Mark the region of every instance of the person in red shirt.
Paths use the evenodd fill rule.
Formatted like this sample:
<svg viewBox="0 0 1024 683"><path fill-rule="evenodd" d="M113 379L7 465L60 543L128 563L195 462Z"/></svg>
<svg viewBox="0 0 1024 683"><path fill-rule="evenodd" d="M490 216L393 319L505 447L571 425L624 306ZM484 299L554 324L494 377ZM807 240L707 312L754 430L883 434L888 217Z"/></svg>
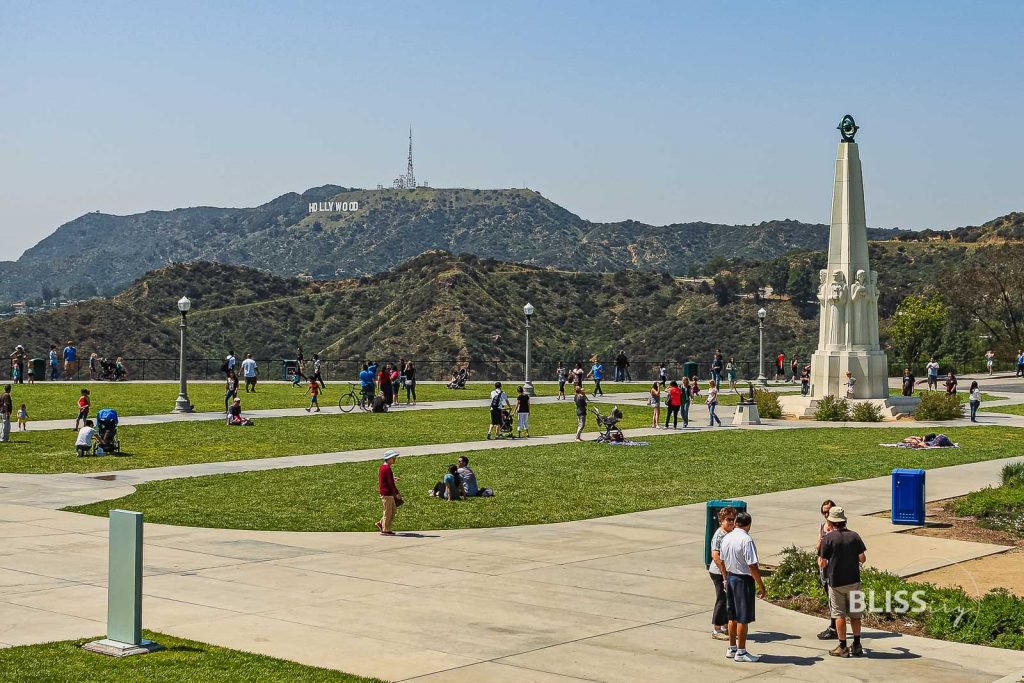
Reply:
<svg viewBox="0 0 1024 683"><path fill-rule="evenodd" d="M378 485L383 511L382 517L376 524L381 534L390 536L396 535L392 528L396 507L401 504L402 498L397 488L395 477L392 470L392 466L399 453L394 450L387 450L384 455L383 463L379 466L378 479Z"/></svg>
<svg viewBox="0 0 1024 683"><path fill-rule="evenodd" d="M80 423L87 419L90 407L89 389L81 389L81 395L78 401L79 412L74 429L77 431Z"/></svg>
<svg viewBox="0 0 1024 683"><path fill-rule="evenodd" d="M674 380L670 382L668 390L668 411L666 417L665 428L668 429L670 420L673 420L673 429L678 429L678 421L680 408L682 404L682 393L677 381Z"/></svg>
<svg viewBox="0 0 1024 683"><path fill-rule="evenodd" d="M777 369L776 378L777 381L786 379L785 378L784 370L785 356L781 351L776 360L776 371Z"/></svg>

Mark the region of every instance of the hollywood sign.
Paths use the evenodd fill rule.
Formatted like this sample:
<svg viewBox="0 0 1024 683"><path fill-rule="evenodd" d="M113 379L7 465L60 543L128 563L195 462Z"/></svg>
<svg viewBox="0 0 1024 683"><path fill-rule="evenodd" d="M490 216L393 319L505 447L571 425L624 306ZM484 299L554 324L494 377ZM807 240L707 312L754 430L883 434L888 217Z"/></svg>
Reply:
<svg viewBox="0 0 1024 683"><path fill-rule="evenodd" d="M351 212L360 210L358 201L342 202L336 202L330 201L328 202L313 202L309 203L309 213L324 212Z"/></svg>

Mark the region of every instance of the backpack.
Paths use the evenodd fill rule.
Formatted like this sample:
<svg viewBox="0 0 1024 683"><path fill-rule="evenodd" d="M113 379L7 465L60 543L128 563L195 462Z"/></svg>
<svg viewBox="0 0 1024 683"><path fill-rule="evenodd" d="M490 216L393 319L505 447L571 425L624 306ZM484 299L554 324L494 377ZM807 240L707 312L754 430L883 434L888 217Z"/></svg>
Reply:
<svg viewBox="0 0 1024 683"><path fill-rule="evenodd" d="M493 410L498 410L501 406L501 392L499 392L491 399L490 408Z"/></svg>
<svg viewBox="0 0 1024 683"><path fill-rule="evenodd" d="M221 367L221 372L227 373L229 369L228 363L225 359Z"/></svg>

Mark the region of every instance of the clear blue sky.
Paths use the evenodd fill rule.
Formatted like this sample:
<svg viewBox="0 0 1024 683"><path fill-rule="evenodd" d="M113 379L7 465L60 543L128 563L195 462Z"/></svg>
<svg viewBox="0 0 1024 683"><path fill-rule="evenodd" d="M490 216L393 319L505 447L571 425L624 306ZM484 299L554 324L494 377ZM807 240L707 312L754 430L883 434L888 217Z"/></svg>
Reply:
<svg viewBox="0 0 1024 683"><path fill-rule="evenodd" d="M415 126L417 176L436 187L530 187L591 221L634 219L657 224L697 220L742 224L780 217L823 223L828 216L838 121L848 111L858 120L870 226L940 229L981 222L1024 207L1024 146L1021 128L1024 99L1024 3L1016 2L650 2L229 2L7 2L0 4L0 229L7 245L2 258L12 259L66 221L93 209L119 214L196 205L249 206L324 183L373 188L404 171L408 124Z"/></svg>

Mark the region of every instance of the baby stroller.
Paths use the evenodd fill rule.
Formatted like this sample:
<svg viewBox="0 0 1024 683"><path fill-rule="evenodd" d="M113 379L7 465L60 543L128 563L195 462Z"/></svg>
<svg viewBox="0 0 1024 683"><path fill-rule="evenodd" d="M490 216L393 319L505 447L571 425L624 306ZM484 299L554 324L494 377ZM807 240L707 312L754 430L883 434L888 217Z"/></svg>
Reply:
<svg viewBox="0 0 1024 683"><path fill-rule="evenodd" d="M617 425L623 419L623 415L618 406L615 406L607 417L602 415L596 407L592 408L597 420L598 425L604 430L598 435L597 443L624 442L624 436L621 430Z"/></svg>
<svg viewBox="0 0 1024 683"><path fill-rule="evenodd" d="M498 438L514 438L513 423L512 413L507 408L502 408L501 413L501 419L498 434Z"/></svg>
<svg viewBox="0 0 1024 683"><path fill-rule="evenodd" d="M99 372L98 379L106 381L116 381L118 378L116 374L116 365L114 361L103 358L99 358Z"/></svg>
<svg viewBox="0 0 1024 683"><path fill-rule="evenodd" d="M457 371L452 377L452 378L446 386L449 389L465 389L469 376L469 369L464 367Z"/></svg>
<svg viewBox="0 0 1024 683"><path fill-rule="evenodd" d="M94 443L93 450L93 455L114 454L120 454L120 443L117 437L117 431L118 417L116 411L108 408L103 408L97 414L97 430L98 440Z"/></svg>

